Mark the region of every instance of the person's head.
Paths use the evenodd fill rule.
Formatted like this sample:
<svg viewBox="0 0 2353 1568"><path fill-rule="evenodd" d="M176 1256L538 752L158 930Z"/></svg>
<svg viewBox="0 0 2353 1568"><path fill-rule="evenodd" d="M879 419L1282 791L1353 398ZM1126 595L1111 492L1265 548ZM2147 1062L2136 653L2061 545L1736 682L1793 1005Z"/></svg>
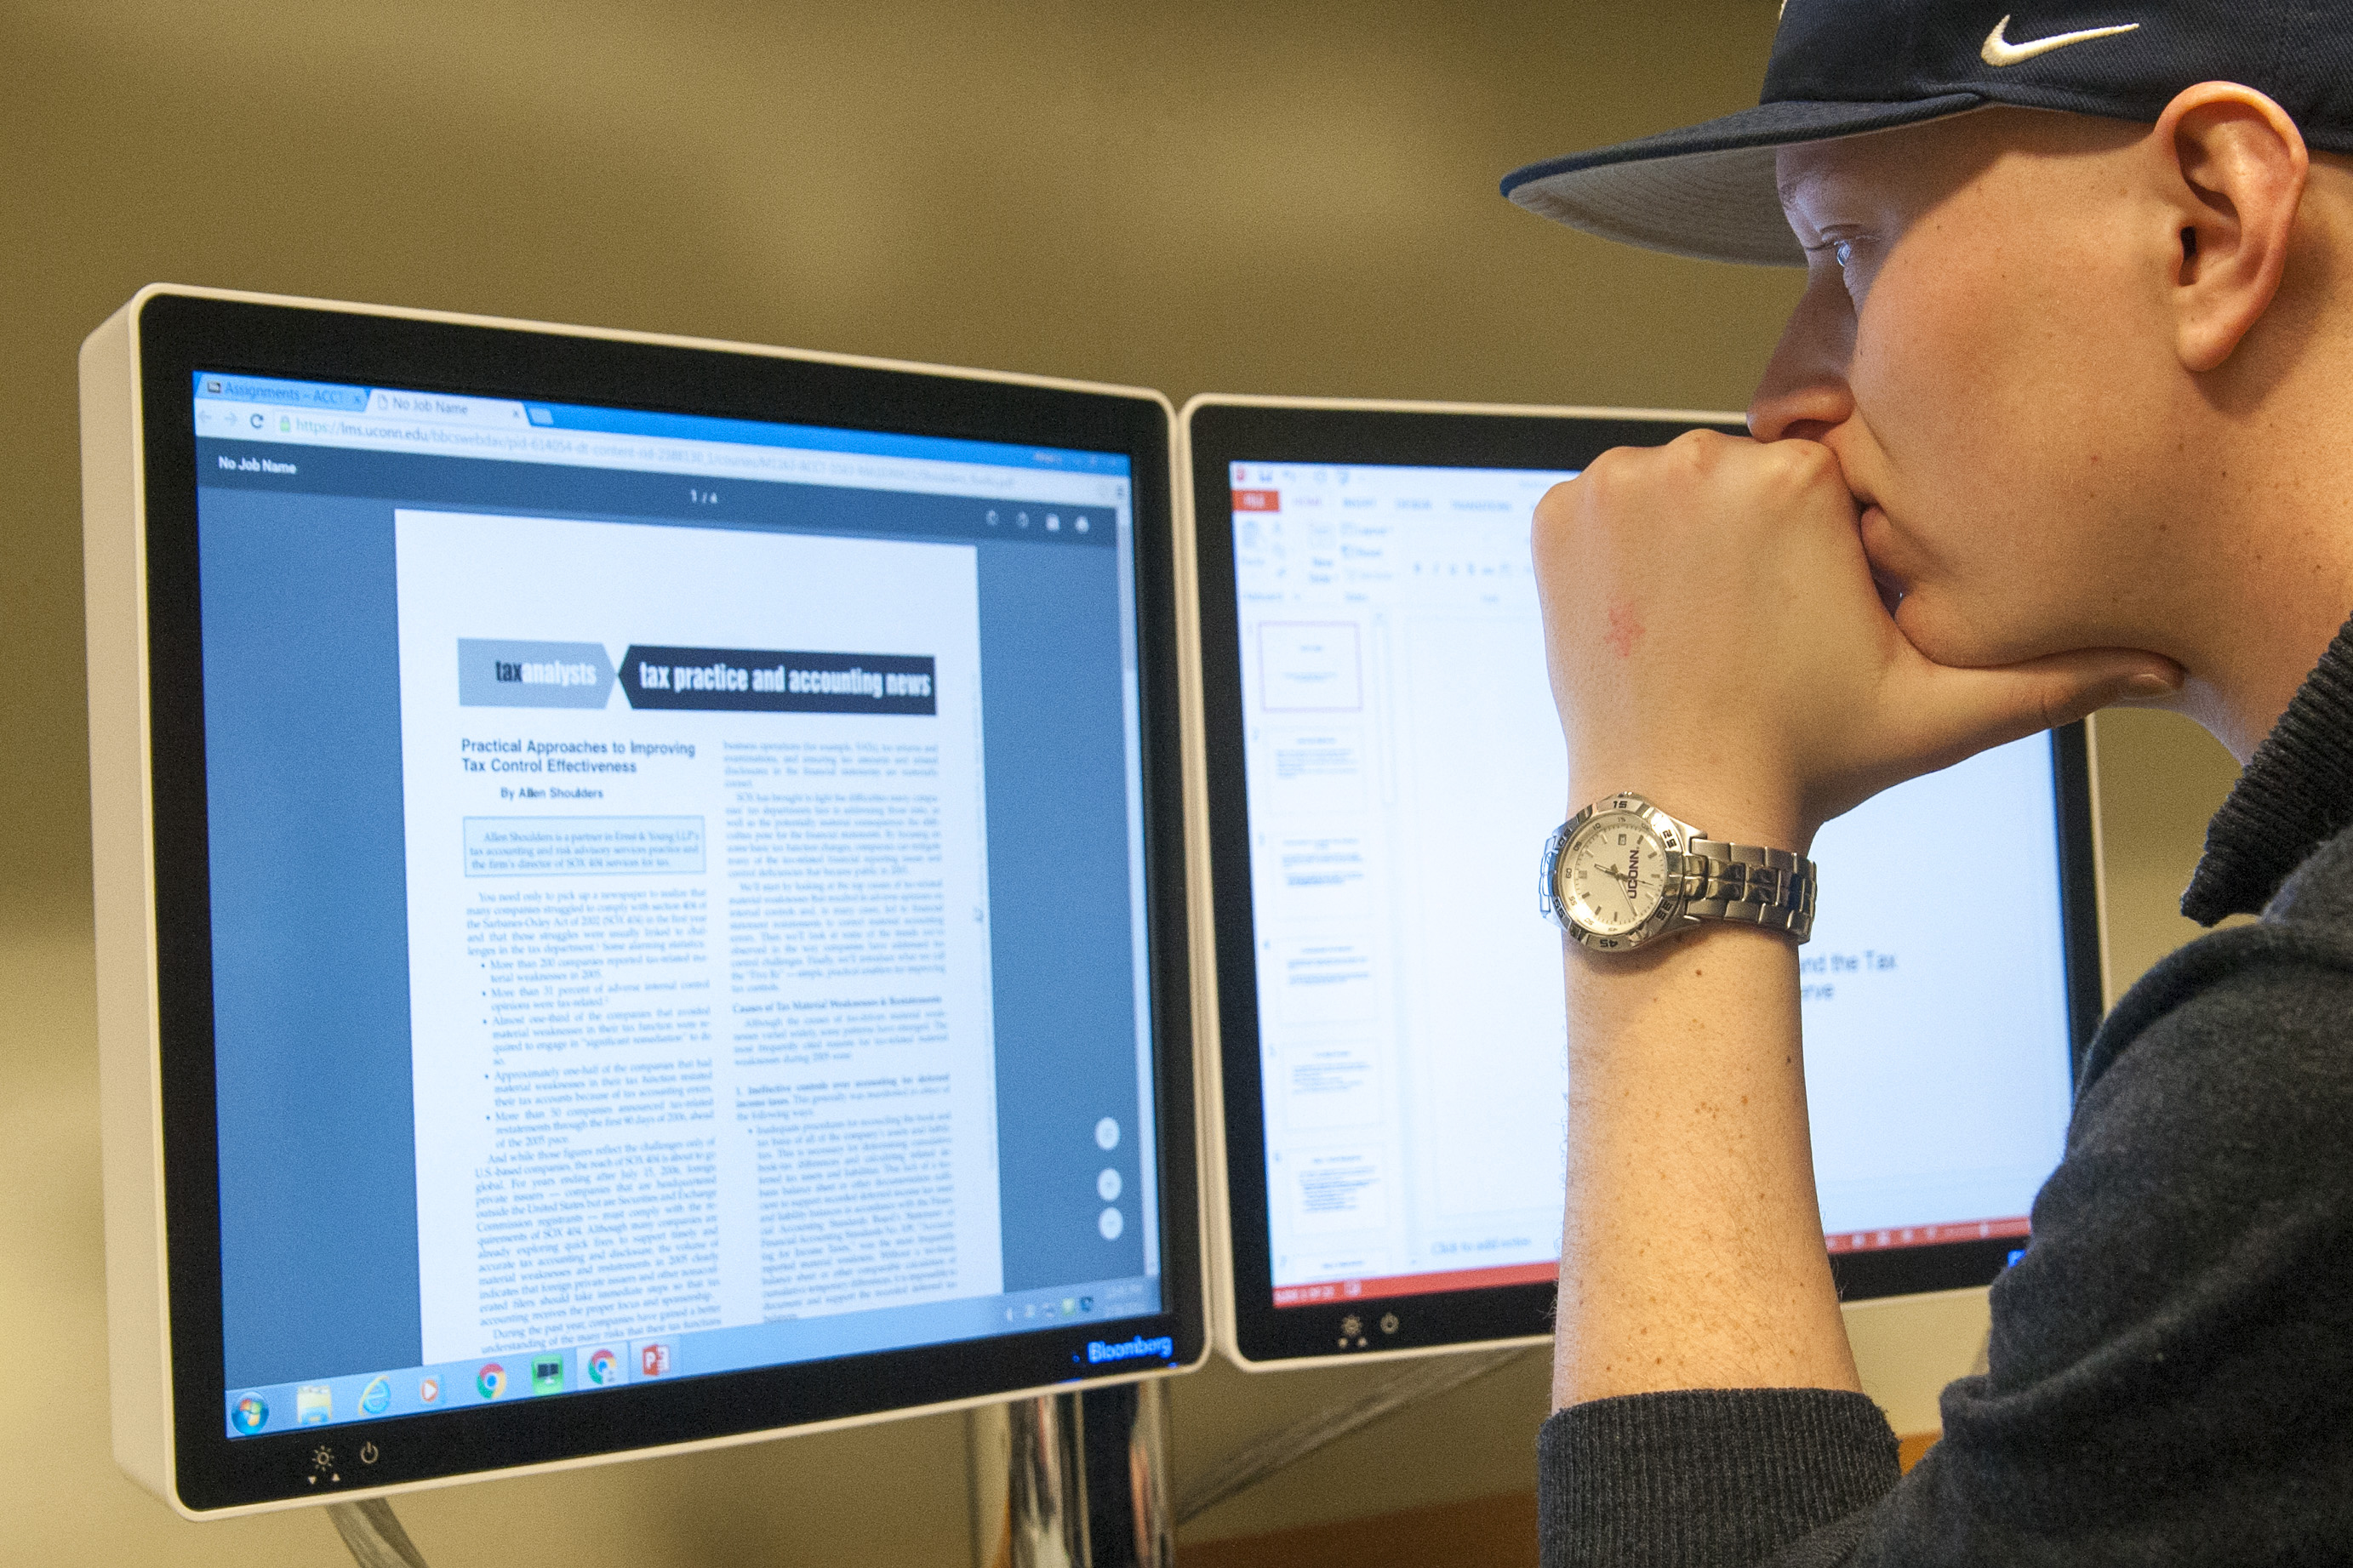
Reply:
<svg viewBox="0 0 2353 1568"><path fill-rule="evenodd" d="M1750 261L1803 257L1808 285L1749 408L1757 437L1816 439L1833 450L1861 506L1864 546L1905 636L1940 663L1991 665L2076 647L2130 647L2168 655L2190 673L2183 703L2244 755L2353 604L2353 510L2328 528L2330 510L2353 504L2353 159L2310 149L2319 140L2353 149L2353 105L2299 104L2316 134L2258 88L2197 79L2175 88L2146 62L2094 55L2141 47L2186 12L2243 13L2243 6L2153 6L2145 29L2105 15L1977 19L1974 7L1793 0L1760 110L1782 140L1711 153L1670 149L1662 159L1567 160L1523 173L1514 199L1588 228L1665 248ZM1971 50L1977 72L2028 108L1968 97L1920 74L1879 88L1894 105L1833 96L1800 70L1839 13L1928 10ZM1807 120L1866 120L1871 111L1919 122L1811 139ZM2073 111L2067 103L2147 109L2147 119ZM1937 45L1916 16L1909 41L1932 56ZM2054 88L2059 66L2091 82ZM2004 65L2005 52L2058 44ZM2009 75L2039 60L2039 81ZM2104 70L2124 81L2102 100ZM1760 177L1778 212L1760 212Z"/></svg>

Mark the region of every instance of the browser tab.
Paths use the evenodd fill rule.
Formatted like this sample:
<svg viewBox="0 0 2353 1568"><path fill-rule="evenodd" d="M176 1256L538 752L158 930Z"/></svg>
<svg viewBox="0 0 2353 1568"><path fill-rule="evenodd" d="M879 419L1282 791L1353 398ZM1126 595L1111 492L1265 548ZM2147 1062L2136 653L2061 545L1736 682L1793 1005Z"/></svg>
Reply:
<svg viewBox="0 0 2353 1568"><path fill-rule="evenodd" d="M516 401L376 388L370 390L365 412L371 415L429 420L434 422L501 426L525 426L530 423L523 404Z"/></svg>
<svg viewBox="0 0 2353 1568"><path fill-rule="evenodd" d="M195 374L195 392L199 403L208 400L278 405L319 409L358 411L366 406L367 391L360 387L253 376L243 376L199 372Z"/></svg>

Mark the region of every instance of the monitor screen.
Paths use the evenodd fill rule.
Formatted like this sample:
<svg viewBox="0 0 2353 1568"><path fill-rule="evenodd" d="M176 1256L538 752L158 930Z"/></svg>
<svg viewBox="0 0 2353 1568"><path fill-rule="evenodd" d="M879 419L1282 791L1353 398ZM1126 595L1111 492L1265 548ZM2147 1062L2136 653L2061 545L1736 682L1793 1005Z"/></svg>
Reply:
<svg viewBox="0 0 2353 1568"><path fill-rule="evenodd" d="M901 374L899 427L714 416L563 391L260 373L216 344L170 399L193 458L193 626L160 616L152 655L192 672L188 772L158 767L157 806L185 805L202 843L202 882L175 890L203 913L217 1247L216 1432L233 1447L355 1426L407 1476L542 1458L460 1430L470 1415L558 1399L575 1412L660 1388L687 1390L649 1431L616 1414L606 1448L934 1404L940 1397L1177 1363L1190 1175L1170 1203L1164 1053L1187 1066L1155 963L1155 839L1164 737L1142 652L1155 541L1134 445L1049 444L1018 416L994 439L915 431L926 377ZM727 1387L728 1379L864 1365L861 1394L811 1398L784 1380ZM893 1374L892 1355L923 1346L963 1357L962 1388ZM393 1478L340 1460L333 1489Z"/></svg>
<svg viewBox="0 0 2353 1568"><path fill-rule="evenodd" d="M1546 1298L1557 1269L1567 1077L1560 935L1536 910L1535 866L1545 838L1578 803L1628 781L1569 779L1548 679L1528 538L1535 502L1576 472L1578 430L1554 430L1554 466L1341 460L1344 443L1262 408L1194 411L1198 509L1206 584L1232 618L1206 636L1212 718L1240 731L1229 781L1213 780L1212 811L1238 820L1247 855L1220 857L1219 894L1247 898L1248 949L1220 945L1236 1291L1245 1255L1262 1255L1262 1286L1233 1308L1242 1323L1314 1309L1314 1327L1268 1336L1319 1354L1430 1345L1432 1336L1508 1337L1499 1327L1449 1325L1445 1302L1518 1286ZM2031 1196L2057 1161L2069 1111L2077 1005L2069 970L2060 739L2042 734L1891 791L1825 827L1815 843L1821 914L1799 956L1810 1108L1825 1238L1851 1297L1948 1282L1956 1243L1978 1261L2023 1244ZM2000 921L1924 894L1916 868L1964 862L2007 890ZM1482 416L1461 415L1454 452L1480 457ZM1879 1258L1944 1250L1943 1268L1884 1268ZM1204 416L1230 412L1258 428L1200 430ZM1215 491L1199 488L1212 447L1221 466ZM1256 1091L1238 1105L1237 1071Z"/></svg>

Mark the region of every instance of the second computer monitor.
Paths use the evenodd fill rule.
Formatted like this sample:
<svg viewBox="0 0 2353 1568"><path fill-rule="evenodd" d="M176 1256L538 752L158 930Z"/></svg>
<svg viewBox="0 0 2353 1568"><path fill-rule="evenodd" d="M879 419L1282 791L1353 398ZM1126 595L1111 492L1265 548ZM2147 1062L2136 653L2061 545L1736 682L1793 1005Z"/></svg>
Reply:
<svg viewBox="0 0 2353 1568"><path fill-rule="evenodd" d="M1246 1365L1456 1347L1548 1334L1562 1214L1567 1058L1559 934L1537 911L1535 867L1546 836L1578 801L1623 781L1570 780L1546 672L1528 539L1536 500L1610 446L1661 444L1693 427L1740 431L1731 416L1202 399L1186 410L1200 601L1219 1005L1219 1343ZM2058 1158L2071 1100L2072 1062L2100 1009L2084 742L2073 731L2027 739L1890 792L1826 827L1817 841L1822 913L1800 957L1810 1102L1826 1245L1848 1300L1985 1283L2025 1241L2031 1197ZM1962 858L2007 891L2001 921L1980 920L1922 889L1917 868Z"/></svg>

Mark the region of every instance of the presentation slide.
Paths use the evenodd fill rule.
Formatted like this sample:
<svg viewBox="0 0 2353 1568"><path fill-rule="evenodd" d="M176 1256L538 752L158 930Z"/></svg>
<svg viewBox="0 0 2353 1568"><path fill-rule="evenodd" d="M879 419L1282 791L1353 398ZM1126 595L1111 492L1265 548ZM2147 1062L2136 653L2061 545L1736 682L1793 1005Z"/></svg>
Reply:
<svg viewBox="0 0 2353 1568"><path fill-rule="evenodd" d="M1503 470L1240 464L1231 479L1275 1304L1540 1281L1553 1275L1563 1201L1567 1057L1559 932L1536 912L1535 858L1547 835L1586 798L1641 781L1569 779L1547 676L1528 537L1535 501L1569 474ZM2069 1103L2068 1036L2049 741L2038 736L1894 791L1825 829L1817 841L1821 916L1801 958L1809 1089L1826 1243L1850 1249L2024 1233L2029 1202L2059 1154ZM1968 864L1973 883L2007 889L2000 921L1967 914L1920 868Z"/></svg>
<svg viewBox="0 0 2353 1568"><path fill-rule="evenodd" d="M975 550L970 545L407 510L396 513L401 722L424 1360L455 1361L554 1344L629 1340L988 1295L1002 1290Z"/></svg>

